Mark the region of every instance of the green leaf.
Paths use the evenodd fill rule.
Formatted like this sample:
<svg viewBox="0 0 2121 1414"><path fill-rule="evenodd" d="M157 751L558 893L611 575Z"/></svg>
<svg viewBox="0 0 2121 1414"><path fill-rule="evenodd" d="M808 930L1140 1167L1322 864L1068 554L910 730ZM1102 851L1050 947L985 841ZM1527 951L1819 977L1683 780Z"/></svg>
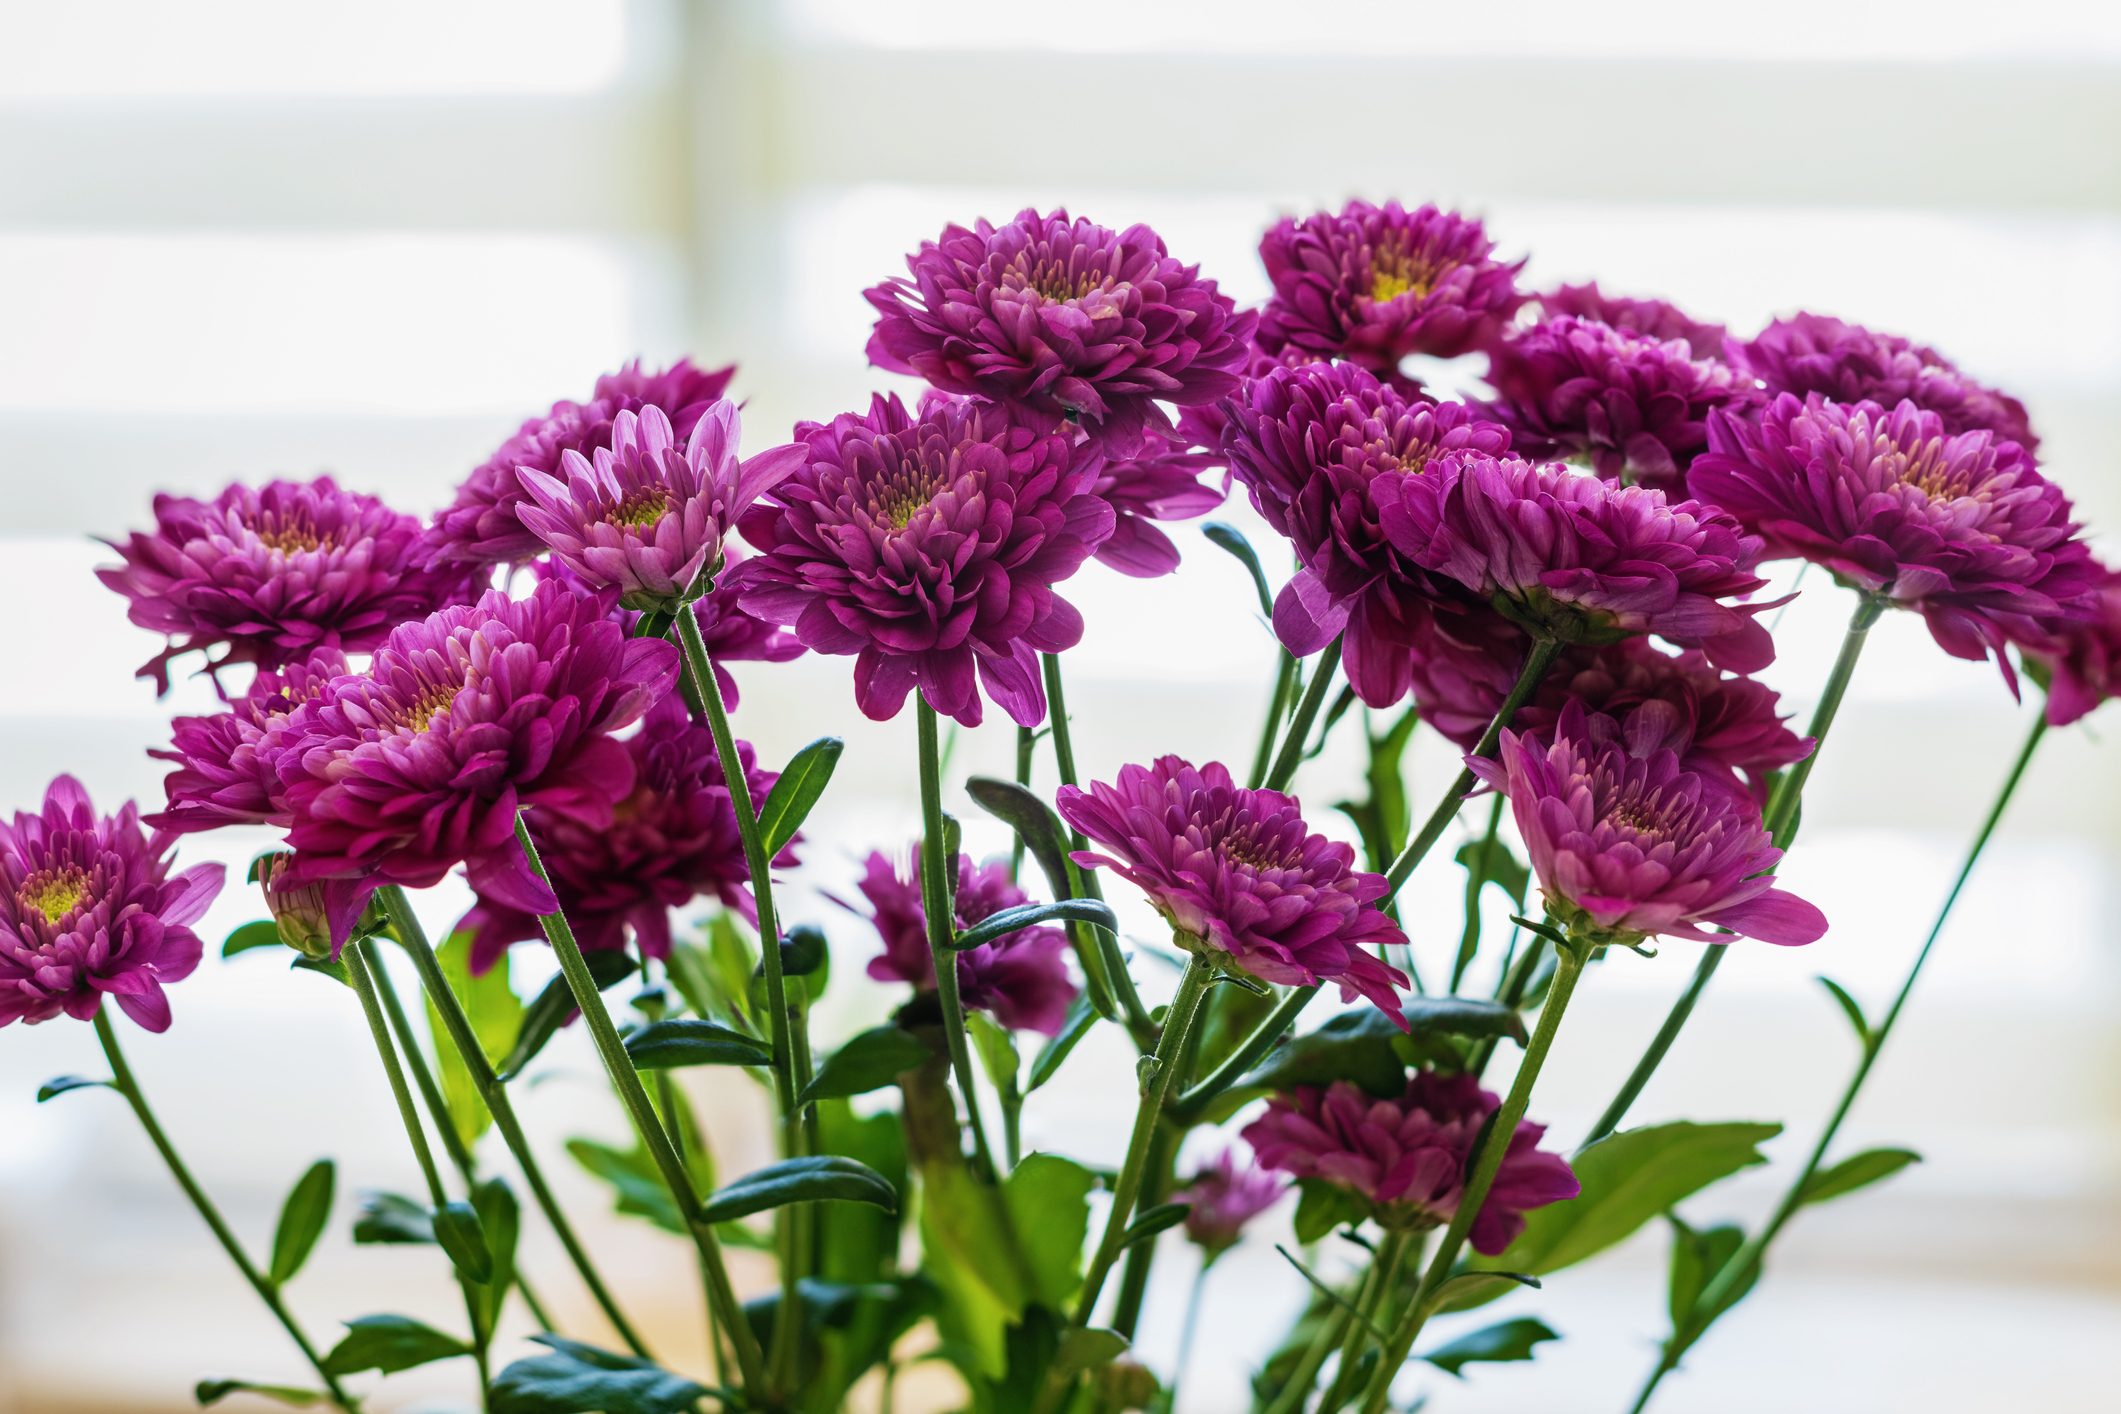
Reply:
<svg viewBox="0 0 2121 1414"><path fill-rule="evenodd" d="M823 737L800 749L781 773L759 809L759 823L767 857L771 858L792 840L830 780L845 743L837 737Z"/></svg>
<svg viewBox="0 0 2121 1414"><path fill-rule="evenodd" d="M347 1323L348 1335L324 1358L324 1372L338 1377L373 1369L387 1375L443 1359L471 1355L470 1345L405 1316L380 1315L359 1318Z"/></svg>
<svg viewBox="0 0 2121 1414"><path fill-rule="evenodd" d="M1669 1271L1668 1309L1676 1331L1687 1321L1709 1284L1715 1279L1743 1245L1745 1236L1741 1228L1728 1224L1700 1230L1693 1229L1675 1214L1666 1214L1675 1236ZM1732 1295L1725 1308L1741 1299L1759 1278L1757 1265L1753 1275Z"/></svg>
<svg viewBox="0 0 2121 1414"><path fill-rule="evenodd" d="M360 1211L353 1228L353 1241L358 1245L391 1244L427 1244L436 1241L433 1212L424 1205L404 1196L388 1192L373 1191L362 1194Z"/></svg>
<svg viewBox="0 0 2121 1414"><path fill-rule="evenodd" d="M755 1034L758 1029L751 1000L750 983L759 959L732 915L725 911L711 916L705 932L705 946L681 939L674 943L668 963L668 977L697 1015L721 1020Z"/></svg>
<svg viewBox="0 0 2121 1414"><path fill-rule="evenodd" d="M844 1098L888 1087L904 1072L916 1068L931 1057L929 1046L918 1037L896 1025L887 1024L856 1034L824 1061L798 1098L798 1104L809 1104L821 1099Z"/></svg>
<svg viewBox="0 0 2121 1414"><path fill-rule="evenodd" d="M1538 1277L1518 1272L1459 1271L1439 1285L1438 1292L1455 1291L1456 1295L1442 1305L1440 1309L1450 1311L1469 1309L1490 1301L1517 1287L1541 1290L1542 1284Z"/></svg>
<svg viewBox="0 0 2121 1414"><path fill-rule="evenodd" d="M773 1054L767 1042L715 1022L694 1018L655 1022L635 1032L626 1039L625 1048L637 1069L650 1070L709 1065L769 1066Z"/></svg>
<svg viewBox="0 0 2121 1414"><path fill-rule="evenodd" d="M1406 1000L1403 1011L1413 1034L1436 1033L1479 1039L1506 1037L1522 1044L1528 1039L1523 1019L1516 1010L1488 1000L1451 996L1416 996Z"/></svg>
<svg viewBox="0 0 2121 1414"><path fill-rule="evenodd" d="M245 951L263 948L284 946L276 923L269 919L250 922L240 926L228 934L220 953L224 959Z"/></svg>
<svg viewBox="0 0 2121 1414"><path fill-rule="evenodd" d="M1126 1352L1130 1344L1125 1336L1113 1330L1091 1327L1075 1327L1062 1334L1053 1362L1056 1371L1062 1379L1108 1364Z"/></svg>
<svg viewBox="0 0 2121 1414"><path fill-rule="evenodd" d="M491 1381L489 1414L577 1414L581 1411L601 1411L605 1414L681 1414L712 1393L705 1387L639 1358L606 1351L551 1335L533 1337L553 1352L515 1361Z"/></svg>
<svg viewBox="0 0 2121 1414"><path fill-rule="evenodd" d="M482 977L472 977L469 966L471 934L462 932L451 935L436 953L442 972L466 1011L486 1059L497 1068L512 1051L520 1032L524 1009L509 986L510 961L505 953ZM446 1108L464 1146L471 1148L492 1122L478 1089L430 997L426 1005Z"/></svg>
<svg viewBox="0 0 2121 1414"><path fill-rule="evenodd" d="M1072 1002L1059 1032L1045 1042L1033 1060L1025 1089L1027 1094L1038 1089L1049 1081L1098 1019L1086 995L1078 995Z"/></svg>
<svg viewBox="0 0 2121 1414"><path fill-rule="evenodd" d="M300 1178L285 1200L277 1225L268 1271L268 1278L276 1287L292 1280L307 1261L327 1224L335 1187L335 1165L328 1159L318 1161Z"/></svg>
<svg viewBox="0 0 2121 1414"><path fill-rule="evenodd" d="M1409 817L1402 760L1419 718L1418 709L1408 708L1380 735L1369 729L1370 713L1365 710L1365 734L1369 758L1365 773L1368 790L1366 799L1337 802L1337 808L1356 824L1370 868L1382 872L1402 849L1407 837Z"/></svg>
<svg viewBox="0 0 2121 1414"><path fill-rule="evenodd" d="M1523 909L1530 882L1529 870L1501 840L1484 836L1466 843L1455 854L1457 862L1483 879L1486 884L1501 887L1519 909Z"/></svg>
<svg viewBox="0 0 2121 1414"><path fill-rule="evenodd" d="M1295 1234L1301 1243L1315 1242L1339 1226L1358 1224L1369 1216L1369 1208L1365 1200L1341 1185L1314 1178L1298 1180L1299 1200L1293 1219Z"/></svg>
<svg viewBox="0 0 2121 1414"><path fill-rule="evenodd" d="M641 1217L670 1232L684 1236L689 1229L648 1153L638 1143L630 1150L623 1150L584 1138L567 1140L566 1150L584 1169L613 1188L619 1214Z"/></svg>
<svg viewBox="0 0 2121 1414"><path fill-rule="evenodd" d="M1338 1013L1313 1031L1286 1040L1261 1064L1237 1083L1244 1091L1285 1090L1300 1086L1325 1086L1340 1080L1351 1081L1372 1095L1381 1097L1401 1095L1405 1087L1405 1069L1392 1044L1399 1033L1388 1017L1374 1008Z"/></svg>
<svg viewBox="0 0 2121 1414"><path fill-rule="evenodd" d="M1065 899L1053 902L1026 904L998 911L952 938L952 951L966 951L994 941L1025 928L1054 921L1075 921L1117 933L1117 920L1109 905L1098 899Z"/></svg>
<svg viewBox="0 0 2121 1414"><path fill-rule="evenodd" d="M1860 1005L1849 992L1833 979L1821 974L1817 980L1830 992L1848 1019L1862 1047L1868 1051L1873 1044L1873 1031Z"/></svg>
<svg viewBox="0 0 2121 1414"><path fill-rule="evenodd" d="M1080 1285L1082 1251L1088 1228L1088 1199L1096 1178L1085 1167L1056 1155L1035 1152L1022 1160L1003 1182L1003 1198L1023 1244L1025 1258L1036 1284L1035 1298L1056 1309L1062 1309Z"/></svg>
<svg viewBox="0 0 2121 1414"><path fill-rule="evenodd" d="M491 1266L483 1314L484 1328L490 1331L497 1321L508 1292L516 1279L516 1254L521 1224L519 1203L504 1179L492 1178L480 1182L473 1190L472 1201Z"/></svg>
<svg viewBox="0 0 2121 1414"><path fill-rule="evenodd" d="M1559 1335L1538 1319L1518 1318L1489 1326L1466 1335L1419 1357L1455 1376L1462 1376L1463 1365L1477 1362L1496 1363L1532 1360L1537 1344L1559 1339Z"/></svg>
<svg viewBox="0 0 2121 1414"><path fill-rule="evenodd" d="M1244 566L1252 581L1262 614L1271 620L1273 609L1273 595L1267 578L1255 552L1244 535L1234 527L1222 522L1209 522L1202 525L1202 532L1209 541L1235 558Z"/></svg>
<svg viewBox="0 0 2121 1414"><path fill-rule="evenodd" d="M1015 782L977 776L966 782L965 791L981 808L1010 827L1024 843L1027 852L1038 862L1055 900L1102 898L1100 887L1093 873L1078 870L1069 857L1069 832L1052 808L1031 791ZM1071 922L1068 931L1071 945L1083 970L1087 1000L1098 1015L1116 1022L1122 1020L1110 972L1125 965L1114 937Z"/></svg>
<svg viewBox="0 0 2121 1414"><path fill-rule="evenodd" d="M862 1163L844 1157L827 1155L786 1160L752 1172L721 1189L705 1203L701 1215L705 1221L722 1222L791 1204L817 1202L858 1202L896 1212L899 1194L889 1181Z"/></svg>
<svg viewBox="0 0 2121 1414"><path fill-rule="evenodd" d="M1122 1248L1131 1247L1184 1222L1194 1206L1188 1202L1167 1202L1139 1212L1122 1235Z"/></svg>
<svg viewBox="0 0 2121 1414"><path fill-rule="evenodd" d="M1502 1254L1475 1265L1474 1271L1504 1271L1544 1275L1574 1265L1619 1242L1690 1195L1743 1168L1765 1162L1757 1146L1781 1132L1780 1124L1743 1122L1705 1124L1682 1121L1618 1132L1584 1148L1570 1161L1582 1189L1577 1197L1528 1212L1524 1231ZM1456 1301L1443 1309L1465 1309L1488 1297Z"/></svg>
<svg viewBox="0 0 2121 1414"><path fill-rule="evenodd" d="M966 1018L973 1045L980 1057L983 1070L998 1092L1004 1095L1016 1094L1021 1061L1010 1031L983 1012L970 1012Z"/></svg>
<svg viewBox="0 0 2121 1414"><path fill-rule="evenodd" d="M116 1089L115 1085L109 1081L71 1075L54 1078L40 1087L36 1094L36 1102L42 1104L61 1095L84 1089L97 1088Z"/></svg>
<svg viewBox="0 0 2121 1414"><path fill-rule="evenodd" d="M434 1229L436 1239L459 1273L469 1281L481 1284L491 1281L493 1274L493 1259L487 1248L479 1217L472 1205L463 1201L451 1201L435 1212Z"/></svg>
<svg viewBox="0 0 2121 1414"><path fill-rule="evenodd" d="M291 961L290 970L305 970L327 977L341 985L351 988L353 982L345 960L326 957L314 958L297 954Z"/></svg>
<svg viewBox="0 0 2121 1414"><path fill-rule="evenodd" d="M1862 1152L1814 1174L1800 1195L1800 1202L1808 1204L1827 1202L1889 1177L1910 1165L1922 1161L1918 1153L1904 1148L1878 1148Z"/></svg>
<svg viewBox="0 0 2121 1414"><path fill-rule="evenodd" d="M296 1407L305 1407L325 1402L330 1396L323 1391L229 1379L201 1380L195 1387L195 1399L200 1406L210 1406L233 1393L248 1393Z"/></svg>
<svg viewBox="0 0 2121 1414"><path fill-rule="evenodd" d="M503 1081L517 1078L574 1014L577 1006L564 974L554 976L524 1011L516 1040L505 1058L496 1068ZM639 965L629 953L602 950L584 954L599 991L607 990L634 973Z"/></svg>

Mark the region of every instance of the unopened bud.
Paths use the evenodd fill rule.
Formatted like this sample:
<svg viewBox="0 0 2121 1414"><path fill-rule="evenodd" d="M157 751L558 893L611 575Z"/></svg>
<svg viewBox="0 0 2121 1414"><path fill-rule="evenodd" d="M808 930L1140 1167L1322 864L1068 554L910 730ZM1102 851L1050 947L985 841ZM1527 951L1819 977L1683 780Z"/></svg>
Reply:
<svg viewBox="0 0 2121 1414"><path fill-rule="evenodd" d="M311 959L329 959L333 953L331 932L321 883L290 885L283 882L294 857L284 852L261 856L252 869L252 881L259 883L282 941Z"/></svg>

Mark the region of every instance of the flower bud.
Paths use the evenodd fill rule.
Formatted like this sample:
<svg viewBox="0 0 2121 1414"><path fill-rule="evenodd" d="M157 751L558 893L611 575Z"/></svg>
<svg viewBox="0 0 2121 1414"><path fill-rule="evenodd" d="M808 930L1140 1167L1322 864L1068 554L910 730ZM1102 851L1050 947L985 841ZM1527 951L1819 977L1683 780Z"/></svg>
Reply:
<svg viewBox="0 0 2121 1414"><path fill-rule="evenodd" d="M251 879L259 884L282 941L310 959L330 959L334 954L322 884L285 885L281 882L293 860L291 853L279 852L261 856L252 866Z"/></svg>

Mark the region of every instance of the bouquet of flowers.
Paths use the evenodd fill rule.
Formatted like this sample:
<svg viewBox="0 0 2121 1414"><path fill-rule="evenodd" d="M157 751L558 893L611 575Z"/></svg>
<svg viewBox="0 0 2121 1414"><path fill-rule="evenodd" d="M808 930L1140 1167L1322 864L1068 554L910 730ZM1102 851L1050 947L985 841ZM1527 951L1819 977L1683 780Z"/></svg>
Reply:
<svg viewBox="0 0 2121 1414"><path fill-rule="evenodd" d="M1860 1057L1810 1157L1756 1230L1687 1224L1677 1205L1752 1163L1777 1124L1627 1120L1635 1100L1733 951L1821 940L1829 920L1775 881L1871 626L1892 608L1920 613L1942 649L2033 681L2047 701L1958 877L1963 885L2045 729L2083 717L2116 687L2121 579L2088 552L2019 403L1909 340L1805 313L1740 339L1664 303L1575 286L1533 293L1473 218L1357 202L1272 227L1259 245L1273 295L1245 311L1143 225L1117 231L1058 211L948 228L871 291L874 364L925 382L745 455L729 369L626 367L526 422L425 522L325 478L163 498L99 576L165 644L142 675L199 652L224 707L172 723L165 802L104 815L68 775L0 831L0 1023L91 1023L111 1075L55 1080L43 1095L112 1088L315 1375L301 1387L208 1378L202 1404L239 1390L354 1413L381 1376L449 1360L492 1414L878 1409L909 1362L947 1364L960 1408L994 1414L1174 1409L1188 1365L1133 1354L1152 1263L1192 1262L1205 1280L1261 1212L1291 1202L1287 1338L1257 1355L1256 1410L1403 1410L1435 1371L1529 1357L1556 1332L1526 1314L1438 1343L1429 1321L1535 1288L1665 1216L1674 1232L1669 1338L1635 1409L1755 1284L1768 1248L1799 1211L1885 1179L1916 1155L1834 1143L1959 893L1956 883L1891 1006L1876 1016L1831 981ZM222 953L283 946L364 1014L426 1189L364 1198L352 1240L426 1246L463 1296L461 1323L351 1312L336 1341L306 1331L284 1298L330 1222L337 1168L319 1161L289 1194L269 1254L246 1249L184 1164L120 1046L125 1024L165 1031L222 871L174 862L183 835L240 824L285 833L250 869L267 916L234 932ZM1166 523L1210 512L1236 482L1294 559L1279 589L1242 534L1211 524L1206 540L1245 562L1274 635L1256 754L1237 766L1170 753L1084 778L1072 745L1062 674L1087 626L1065 591L1089 560L1140 578L1180 568ZM635 1215L693 1248L706 1295L711 1369L663 1364L559 1203L517 1116L517 1079L560 1034L587 1034L636 1142L577 1151ZM804 652L852 659L853 706L875 721L909 718L918 837L881 841L844 903L804 884L802 827L826 809L840 742L820 739L772 771L744 740L731 662L782 663ZM1590 1132L1566 1148L1533 1119L1541 1070L1578 990L1662 950L1691 955L1692 976ZM1137 1056L1118 1168L1022 1149L1021 1120L1087 1039ZM1846 638L1801 735L1755 674L1774 659L1767 563L1798 560L1851 610ZM779 1159L728 1179L678 1072L727 1066L771 1096ZM1328 735L1360 726L1368 762L1349 844L1294 792ZM946 780L943 719L976 728L992 705L1016 725L1016 777ZM810 1020L827 982L886 993L891 1020L854 1035L817 1035ZM1423 725L1464 761L1441 799L1410 802L1402 757ZM1401 891L1421 866L1463 869L1463 918L1415 917ZM460 869L477 902L436 948L414 898ZM1436 397L1408 370L1415 356L1484 368L1484 397ZM550 947L559 977L527 998L495 973L517 945ZM873 920L879 948L837 960L817 923L840 907ZM572 1267L531 1274L516 1259L525 1225L548 1224ZM974 859L952 812L1006 825L1009 853ZM400 954L424 993L432 1034L414 1029L385 961ZM504 1364L495 1331L519 1309L541 1333ZM562 1329L538 1294L561 1283L584 1321ZM1164 925L1123 935L1108 894Z"/></svg>

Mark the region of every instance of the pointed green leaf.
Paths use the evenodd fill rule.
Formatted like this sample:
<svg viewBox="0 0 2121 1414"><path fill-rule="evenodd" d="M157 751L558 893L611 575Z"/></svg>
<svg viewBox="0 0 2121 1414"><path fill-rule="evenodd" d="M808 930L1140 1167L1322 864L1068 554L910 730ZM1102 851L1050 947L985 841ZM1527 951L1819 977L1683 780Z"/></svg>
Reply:
<svg viewBox="0 0 2121 1414"><path fill-rule="evenodd" d="M646 1070L678 1068L705 1065L770 1065L772 1058L771 1047L764 1041L715 1022L694 1018L656 1022L631 1034L624 1045L636 1068Z"/></svg>
<svg viewBox="0 0 2121 1414"><path fill-rule="evenodd" d="M195 1387L195 1398L200 1407L210 1406L233 1393L248 1393L295 1407L305 1407L325 1402L330 1396L323 1391L229 1379L201 1380Z"/></svg>
<svg viewBox="0 0 2121 1414"><path fill-rule="evenodd" d="M574 997L564 975L555 975L524 1011L516 1040L497 1070L504 1082L520 1075L576 1011ZM607 990L637 971L637 962L628 953L602 950L584 954L599 991Z"/></svg>
<svg viewBox="0 0 2121 1414"><path fill-rule="evenodd" d="M373 1191L362 1194L360 1211L353 1228L352 1237L357 1245L390 1244L426 1244L436 1241L433 1213L424 1205L404 1196L388 1192Z"/></svg>
<svg viewBox="0 0 2121 1414"><path fill-rule="evenodd" d="M1744 1232L1729 1223L1697 1231L1674 1214L1666 1214L1675 1236L1669 1272L1668 1309L1676 1331L1692 1314L1703 1293L1744 1244ZM1735 1304L1758 1279L1758 1267L1728 1304Z"/></svg>
<svg viewBox="0 0 2121 1414"><path fill-rule="evenodd" d="M226 959L242 952L262 948L283 946L277 923L270 920L257 920L240 926L229 934L222 947L221 956Z"/></svg>
<svg viewBox="0 0 2121 1414"><path fill-rule="evenodd" d="M1193 1205L1188 1202L1167 1202L1139 1212L1122 1235L1122 1248L1131 1247L1184 1222L1190 1214Z"/></svg>
<svg viewBox="0 0 2121 1414"><path fill-rule="evenodd" d="M707 1201L700 1214L705 1221L722 1222L791 1204L815 1202L857 1202L897 1211L898 1194L889 1181L858 1161L838 1156L816 1156L786 1160L755 1171L724 1187Z"/></svg>
<svg viewBox="0 0 2121 1414"><path fill-rule="evenodd" d="M1294 1231L1299 1241L1306 1243L1315 1242L1339 1226L1359 1224L1369 1216L1368 1204L1360 1197L1341 1185L1314 1178L1298 1180L1299 1201L1293 1218Z"/></svg>
<svg viewBox="0 0 2121 1414"><path fill-rule="evenodd" d="M435 1238L459 1273L469 1281L483 1285L492 1279L493 1263L477 1213L470 1203L452 1200L436 1211L434 1219Z"/></svg>
<svg viewBox="0 0 2121 1414"><path fill-rule="evenodd" d="M1534 1349L1538 1344L1559 1339L1558 1334L1538 1319L1518 1318L1477 1330L1419 1357L1455 1376L1462 1376L1462 1367L1468 1363L1529 1361L1534 1358Z"/></svg>
<svg viewBox="0 0 2121 1414"><path fill-rule="evenodd" d="M38 1089L35 1100L41 1104L66 1093L89 1088L116 1089L111 1081L68 1075L53 1078Z"/></svg>
<svg viewBox="0 0 2121 1414"><path fill-rule="evenodd" d="M792 840L829 782L845 744L838 737L819 738L797 752L780 775L759 808L759 826L769 860Z"/></svg>
<svg viewBox="0 0 2121 1414"><path fill-rule="evenodd" d="M1880 1181L1921 1160L1916 1152L1901 1148L1878 1148L1862 1152L1814 1174L1801 1193L1800 1202L1809 1204L1826 1202Z"/></svg>
<svg viewBox="0 0 2121 1414"><path fill-rule="evenodd" d="M332 1376L341 1376L369 1370L390 1374L444 1359L473 1354L470 1345L406 1316L380 1315L360 1318L347 1323L348 1334L324 1359L324 1371Z"/></svg>
<svg viewBox="0 0 2121 1414"><path fill-rule="evenodd" d="M1271 620L1273 611L1273 595L1266 575L1255 552L1244 535L1234 527L1222 522L1210 522L1202 525L1202 532L1209 541L1235 558L1244 566L1253 583L1262 615Z"/></svg>
<svg viewBox="0 0 2121 1414"><path fill-rule="evenodd" d="M677 1414L691 1410L712 1392L697 1383L635 1357L613 1353L550 1335L533 1338L553 1352L515 1361L497 1375L491 1385L490 1414L576 1414L580 1411L601 1411L605 1414Z"/></svg>
<svg viewBox="0 0 2121 1414"><path fill-rule="evenodd" d="M275 1286L291 1281L306 1262L327 1224L335 1187L335 1167L329 1159L318 1161L299 1179L285 1201L278 1222L268 1271L269 1279Z"/></svg>
<svg viewBox="0 0 2121 1414"><path fill-rule="evenodd" d="M1067 1330L1061 1337L1053 1362L1056 1372L1064 1378L1107 1365L1127 1351L1131 1343L1125 1336L1113 1330L1090 1327L1077 1327Z"/></svg>
<svg viewBox="0 0 2121 1414"><path fill-rule="evenodd" d="M1456 861L1480 878L1484 883L1501 887L1519 909L1523 908L1530 881L1529 869L1509 849L1502 841L1483 836L1467 843L1456 852Z"/></svg>
<svg viewBox="0 0 2121 1414"><path fill-rule="evenodd" d="M1011 1095L1016 1094L1020 1069L1020 1059L1011 1032L984 1012L969 1012L966 1018L973 1046L980 1058L983 1070L999 1094Z"/></svg>
<svg viewBox="0 0 2121 1414"><path fill-rule="evenodd" d="M906 1071L917 1068L932 1056L928 1045L917 1036L896 1025L886 1024L855 1035L824 1061L799 1097L799 1104L808 1104L823 1099L844 1098L889 1087Z"/></svg>
<svg viewBox="0 0 2121 1414"><path fill-rule="evenodd" d="M1384 1334L1344 1297L1311 1271L1308 1267L1285 1247L1277 1243L1275 1249L1304 1279L1328 1303L1346 1314L1367 1333L1368 1337L1383 1346L1389 1343Z"/></svg>
<svg viewBox="0 0 2121 1414"><path fill-rule="evenodd" d="M1449 1311L1469 1309L1490 1301L1516 1287L1541 1289L1542 1283L1538 1277L1526 1273L1481 1270L1459 1272L1446 1279L1438 1288L1439 1296L1447 1291L1455 1294L1440 1308Z"/></svg>
<svg viewBox="0 0 2121 1414"><path fill-rule="evenodd" d="M1090 1171L1075 1162L1046 1152L1027 1155L1003 1182L1003 1198L1022 1242L1026 1262L1036 1283L1035 1297L1054 1309L1063 1309L1080 1285L1083 1246L1089 1228L1088 1198L1096 1182Z"/></svg>
<svg viewBox="0 0 2121 1414"><path fill-rule="evenodd" d="M1060 1031L1045 1042L1033 1060L1025 1088L1027 1094L1038 1089L1050 1080L1072 1051L1095 1024L1098 1016L1086 996L1079 995L1071 1004Z"/></svg>
<svg viewBox="0 0 2121 1414"><path fill-rule="evenodd" d="M689 1229L648 1153L638 1143L630 1150L623 1150L588 1139L578 1138L567 1141L565 1149L583 1168L612 1187L617 1211L624 1215L641 1217L670 1232L684 1236Z"/></svg>
<svg viewBox="0 0 2121 1414"><path fill-rule="evenodd" d="M955 936L950 944L953 951L970 950L1029 927L1057 921L1075 921L1116 933L1117 920L1109 905L1097 899L1066 899L1053 902L1026 904L998 911Z"/></svg>
<svg viewBox="0 0 2121 1414"><path fill-rule="evenodd" d="M1848 1019L1860 1043L1867 1051L1873 1044L1873 1031L1860 1005L1847 990L1830 977L1821 974L1817 979L1832 995Z"/></svg>
<svg viewBox="0 0 2121 1414"><path fill-rule="evenodd" d="M1417 1035L1430 1032L1479 1039L1506 1037L1522 1045L1528 1038L1522 1016L1514 1009L1483 999L1447 996L1416 996L1407 999L1402 1009L1412 1032Z"/></svg>
<svg viewBox="0 0 2121 1414"><path fill-rule="evenodd" d="M497 1321L509 1289L516 1279L516 1254L520 1231L520 1206L504 1179L492 1178L480 1182L473 1191L472 1200L491 1265L491 1275L486 1284L486 1297L483 1318L486 1329L491 1330Z"/></svg>
<svg viewBox="0 0 2121 1414"><path fill-rule="evenodd" d="M1024 843L1027 852L1038 862L1055 900L1102 898L1101 889L1093 872L1079 870L1069 856L1069 832L1054 810L1027 788L1011 781L976 776L966 782L965 791L981 808L1010 827ZM1086 996L1097 1014L1111 1021L1122 1020L1110 972L1125 965L1115 935L1072 922L1068 929L1071 945L1084 972Z"/></svg>

